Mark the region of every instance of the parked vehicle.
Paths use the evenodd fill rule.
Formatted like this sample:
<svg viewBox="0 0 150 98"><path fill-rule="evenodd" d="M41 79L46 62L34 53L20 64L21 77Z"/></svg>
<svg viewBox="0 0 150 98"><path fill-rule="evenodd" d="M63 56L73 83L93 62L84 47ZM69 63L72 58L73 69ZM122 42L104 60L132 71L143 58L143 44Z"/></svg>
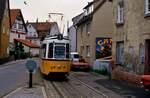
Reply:
<svg viewBox="0 0 150 98"><path fill-rule="evenodd" d="M78 63L79 59L79 55L78 52L71 52L71 59L74 63L75 62L77 61Z"/></svg>
<svg viewBox="0 0 150 98"><path fill-rule="evenodd" d="M71 55L71 70L76 70L74 69L78 70L76 69L81 70L82 69L83 70L87 70L85 71L89 70L90 66L88 62L85 61L85 59L81 58L77 52L72 52Z"/></svg>
<svg viewBox="0 0 150 98"><path fill-rule="evenodd" d="M144 86L144 89L150 91L150 75L142 75L141 78L141 84L143 88Z"/></svg>

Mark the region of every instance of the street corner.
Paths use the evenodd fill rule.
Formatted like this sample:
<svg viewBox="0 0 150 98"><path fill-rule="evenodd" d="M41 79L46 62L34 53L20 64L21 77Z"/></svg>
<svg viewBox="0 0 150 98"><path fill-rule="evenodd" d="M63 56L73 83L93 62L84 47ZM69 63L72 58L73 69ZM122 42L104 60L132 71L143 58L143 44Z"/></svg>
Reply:
<svg viewBox="0 0 150 98"><path fill-rule="evenodd" d="M7 95L2 98L47 98L45 90L46 89L42 86L35 86L31 88L30 88L26 86L22 87L20 87L13 91Z"/></svg>

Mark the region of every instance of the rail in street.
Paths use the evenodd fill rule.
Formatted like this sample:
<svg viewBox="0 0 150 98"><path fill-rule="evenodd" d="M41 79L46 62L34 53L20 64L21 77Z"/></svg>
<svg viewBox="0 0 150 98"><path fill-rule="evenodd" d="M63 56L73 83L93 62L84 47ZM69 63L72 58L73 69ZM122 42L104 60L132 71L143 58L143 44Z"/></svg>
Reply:
<svg viewBox="0 0 150 98"><path fill-rule="evenodd" d="M109 97L103 94L95 89L91 87L87 84L83 82L78 80L74 77L73 76L69 76L68 79L68 80L61 81L45 80L44 81L45 87L47 94L48 98L109 98Z"/></svg>

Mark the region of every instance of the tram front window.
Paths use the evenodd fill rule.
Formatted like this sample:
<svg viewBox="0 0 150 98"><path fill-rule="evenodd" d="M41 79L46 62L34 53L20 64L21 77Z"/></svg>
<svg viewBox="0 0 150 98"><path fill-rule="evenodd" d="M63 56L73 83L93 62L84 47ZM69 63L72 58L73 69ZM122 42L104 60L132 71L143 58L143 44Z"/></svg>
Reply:
<svg viewBox="0 0 150 98"><path fill-rule="evenodd" d="M55 46L55 53L54 57L57 58L65 58L65 47L63 46Z"/></svg>

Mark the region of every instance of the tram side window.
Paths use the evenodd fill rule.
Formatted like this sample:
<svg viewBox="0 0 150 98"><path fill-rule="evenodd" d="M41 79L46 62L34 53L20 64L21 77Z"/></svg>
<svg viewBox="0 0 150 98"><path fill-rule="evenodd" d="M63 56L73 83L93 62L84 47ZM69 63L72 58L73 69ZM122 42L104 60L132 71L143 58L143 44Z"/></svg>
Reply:
<svg viewBox="0 0 150 98"><path fill-rule="evenodd" d="M66 58L69 58L69 44L66 44Z"/></svg>
<svg viewBox="0 0 150 98"><path fill-rule="evenodd" d="M45 57L46 57L46 44L43 44L42 47L42 55L40 56Z"/></svg>
<svg viewBox="0 0 150 98"><path fill-rule="evenodd" d="M50 43L49 46L48 58L53 58L53 43Z"/></svg>

